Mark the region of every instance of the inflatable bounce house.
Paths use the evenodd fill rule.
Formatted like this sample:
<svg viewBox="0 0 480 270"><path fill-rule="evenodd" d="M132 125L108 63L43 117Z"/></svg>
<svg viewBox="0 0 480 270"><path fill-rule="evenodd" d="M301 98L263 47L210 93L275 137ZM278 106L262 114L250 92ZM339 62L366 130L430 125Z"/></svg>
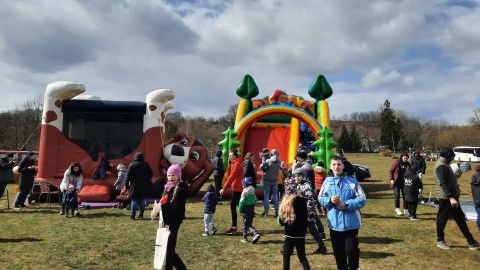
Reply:
<svg viewBox="0 0 480 270"><path fill-rule="evenodd" d="M157 179L161 179L167 166L173 163L180 163L184 172L184 179L191 180L190 193L195 194L213 171L213 166L209 162L206 149L201 142L192 137L188 137L182 133L169 141L164 146L165 139L164 126L166 112L174 107L172 100L176 97L172 89L158 89L147 94L145 102L129 101L114 101L102 100L98 97L90 95L82 95L85 91L85 85L64 81L50 83L45 90L41 130L37 179L59 186L68 167L74 162L78 162L82 165L83 176L82 189L79 195L79 202L86 201L108 201L112 198L113 190L113 184L117 178L117 167L121 162L128 168L136 152L143 152L146 161L152 166L154 186ZM164 148L169 150L168 158L164 156ZM195 151L196 155L190 155L190 151ZM182 147L178 146L180 140Z"/></svg>
<svg viewBox="0 0 480 270"><path fill-rule="evenodd" d="M307 127L314 134L313 143L314 149L310 155L325 164L328 172L330 156L337 154L332 149L338 145L330 138L333 134L329 129L330 125L328 99L334 92L323 75L318 76L309 87L308 92L313 101L307 100L300 96L291 95L281 90L275 90L272 94L261 99L253 99L259 94L259 90L251 75L246 75L235 91L241 99L238 106L235 125L223 133L225 139L217 144L223 148L223 159L225 168L227 168L229 151L237 148L243 156L248 152L259 153L265 148L278 150L280 159L291 166L295 158L297 149L301 140L303 127ZM260 159L256 158L254 167L259 168ZM257 197L263 197L263 192L257 192ZM257 190L263 189L263 185L257 185ZM230 195L227 190L225 197Z"/></svg>

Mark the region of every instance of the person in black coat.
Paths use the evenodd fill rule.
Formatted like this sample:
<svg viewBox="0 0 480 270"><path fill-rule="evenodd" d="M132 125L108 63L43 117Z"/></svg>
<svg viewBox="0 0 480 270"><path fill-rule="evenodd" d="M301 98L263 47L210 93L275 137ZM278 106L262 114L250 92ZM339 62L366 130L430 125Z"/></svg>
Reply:
<svg viewBox="0 0 480 270"><path fill-rule="evenodd" d="M304 270L311 269L305 253L305 238L307 230L308 216L307 203L307 199L298 196L296 192L297 188L297 183L292 179L287 179L285 182L285 194L282 199L279 209L278 224L286 227L284 232L285 241L282 252L283 254L283 269L290 269L290 258L293 253L293 249L296 248L298 258Z"/></svg>
<svg viewBox="0 0 480 270"><path fill-rule="evenodd" d="M167 178L168 182L165 186L163 195L160 201L163 219L166 227L168 226L170 233L168 240L166 255L166 262L165 269L169 270L174 268L179 269L187 269L183 261L176 252L177 237L180 226L185 217L185 207L188 196L188 187L185 181L181 180L182 171L178 164L172 164L167 171Z"/></svg>
<svg viewBox="0 0 480 270"><path fill-rule="evenodd" d="M214 170L213 175L214 179L214 183L217 197L221 197L219 192L222 188L222 183L225 171L222 158L222 152L223 151L219 150L216 153L215 157L213 160L213 164Z"/></svg>
<svg viewBox="0 0 480 270"><path fill-rule="evenodd" d="M35 165L35 161L36 155L34 152L29 152L26 156L21 162L18 168L18 172L20 173L19 183L19 187L20 191L15 198L14 207L15 210L19 210L21 207L25 207L25 201L33 185L35 175L38 169Z"/></svg>
<svg viewBox="0 0 480 270"><path fill-rule="evenodd" d="M412 220L420 220L416 216L416 212L418 204L418 196L419 192L423 189L423 185L421 180L418 174L418 167L412 166L409 170L405 171L404 180L403 192L405 197L405 201L407 205L409 215L407 216Z"/></svg>
<svg viewBox="0 0 480 270"><path fill-rule="evenodd" d="M2 198L4 194L5 189L8 183L9 182L13 182L14 180L13 170L12 170L15 164L13 160L14 154L12 153L8 153L5 158L0 158L0 198Z"/></svg>
<svg viewBox="0 0 480 270"><path fill-rule="evenodd" d="M248 152L246 155L245 154L243 166L244 164L244 176L245 178L249 177L252 178L252 185L255 189L256 187L257 182L256 179L256 173L254 165L254 154L253 152Z"/></svg>
<svg viewBox="0 0 480 270"><path fill-rule="evenodd" d="M147 195L149 190L152 186L152 179L153 173L149 163L144 160L144 156L141 152L137 152L134 156L134 161L130 165L127 172L126 181L126 187L129 193L129 197L131 198L131 215L130 219L135 220L136 211L139 207L139 214L138 219L143 219L143 216L145 208L145 199Z"/></svg>

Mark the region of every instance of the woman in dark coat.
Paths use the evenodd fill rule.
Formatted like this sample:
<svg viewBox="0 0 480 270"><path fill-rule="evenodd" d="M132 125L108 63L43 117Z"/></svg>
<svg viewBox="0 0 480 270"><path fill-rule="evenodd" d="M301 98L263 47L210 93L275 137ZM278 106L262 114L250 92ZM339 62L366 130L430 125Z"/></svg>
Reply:
<svg viewBox="0 0 480 270"><path fill-rule="evenodd" d="M244 174L245 178L250 177L252 178L252 185L255 189L256 187L256 182L257 184L256 177L256 173L254 163L254 153L252 152L248 152L245 156L243 166L244 164Z"/></svg>
<svg viewBox="0 0 480 270"><path fill-rule="evenodd" d="M148 192L152 185L152 179L153 173L149 164L149 163L144 160L144 156L141 152L137 152L134 156L134 160L129 166L126 178L126 188L128 189L131 200L131 215L130 219L135 220L136 211L139 207L139 214L138 219L143 219L143 217L145 206L145 197L147 196Z"/></svg>
<svg viewBox="0 0 480 270"><path fill-rule="evenodd" d="M37 166L35 166L35 162L36 154L33 152L29 152L24 159L23 159L18 167L18 171L20 174L19 180L19 184L20 191L17 195L15 199L14 205L14 209L17 210L24 206L25 201L33 185L35 175L37 171Z"/></svg>

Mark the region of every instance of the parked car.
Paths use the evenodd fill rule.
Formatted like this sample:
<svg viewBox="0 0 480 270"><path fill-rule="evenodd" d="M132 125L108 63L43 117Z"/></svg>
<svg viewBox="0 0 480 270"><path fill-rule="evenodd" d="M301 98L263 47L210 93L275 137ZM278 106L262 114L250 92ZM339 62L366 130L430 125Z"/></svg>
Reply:
<svg viewBox="0 0 480 270"><path fill-rule="evenodd" d="M360 182L364 181L367 178L371 178L371 174L369 169L367 166L359 164L352 164L354 171L354 177Z"/></svg>

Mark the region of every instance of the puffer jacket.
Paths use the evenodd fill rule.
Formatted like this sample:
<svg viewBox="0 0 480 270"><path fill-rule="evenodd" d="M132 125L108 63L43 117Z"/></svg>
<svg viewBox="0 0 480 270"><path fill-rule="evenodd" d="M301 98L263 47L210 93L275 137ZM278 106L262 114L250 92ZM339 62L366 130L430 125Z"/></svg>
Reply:
<svg viewBox="0 0 480 270"><path fill-rule="evenodd" d="M243 189L239 203L238 209L242 216L247 217L252 217L255 215L254 210L255 205L256 201L255 191L253 187L254 186L248 186Z"/></svg>
<svg viewBox="0 0 480 270"><path fill-rule="evenodd" d="M262 179L263 182L273 183L277 183L279 171L281 167L281 161L278 155L272 155L271 157L267 159L265 163L269 166L268 167L264 172Z"/></svg>
<svg viewBox="0 0 480 270"><path fill-rule="evenodd" d="M117 166L118 174L117 179L114 184L115 189L120 191L124 188L126 180L127 171L128 171L126 167L122 164L121 163Z"/></svg>
<svg viewBox="0 0 480 270"><path fill-rule="evenodd" d="M323 184L322 188L319 195L319 203L328 210L327 216L328 228L337 231L346 231L361 228L361 216L360 209L364 207L366 203L366 197L364 192L357 180L350 176L342 175L344 176L331 176L327 177ZM335 205L331 203L331 197L335 195L335 194L339 196L341 200L345 203L345 209L340 211Z"/></svg>
<svg viewBox="0 0 480 270"><path fill-rule="evenodd" d="M129 191L130 197L134 199L139 199L146 198L149 190L153 185L151 180L153 173L149 164L149 163L144 160L143 154L137 153L134 157L134 162L131 163L128 169L126 179L126 186Z"/></svg>
<svg viewBox="0 0 480 270"><path fill-rule="evenodd" d="M434 177L436 181L437 185L436 184L437 190L437 198L441 199L458 198L460 195L460 189L458 184L458 180L459 176L455 175L450 165L450 161L444 158L445 157L440 157L436 162L434 166Z"/></svg>

